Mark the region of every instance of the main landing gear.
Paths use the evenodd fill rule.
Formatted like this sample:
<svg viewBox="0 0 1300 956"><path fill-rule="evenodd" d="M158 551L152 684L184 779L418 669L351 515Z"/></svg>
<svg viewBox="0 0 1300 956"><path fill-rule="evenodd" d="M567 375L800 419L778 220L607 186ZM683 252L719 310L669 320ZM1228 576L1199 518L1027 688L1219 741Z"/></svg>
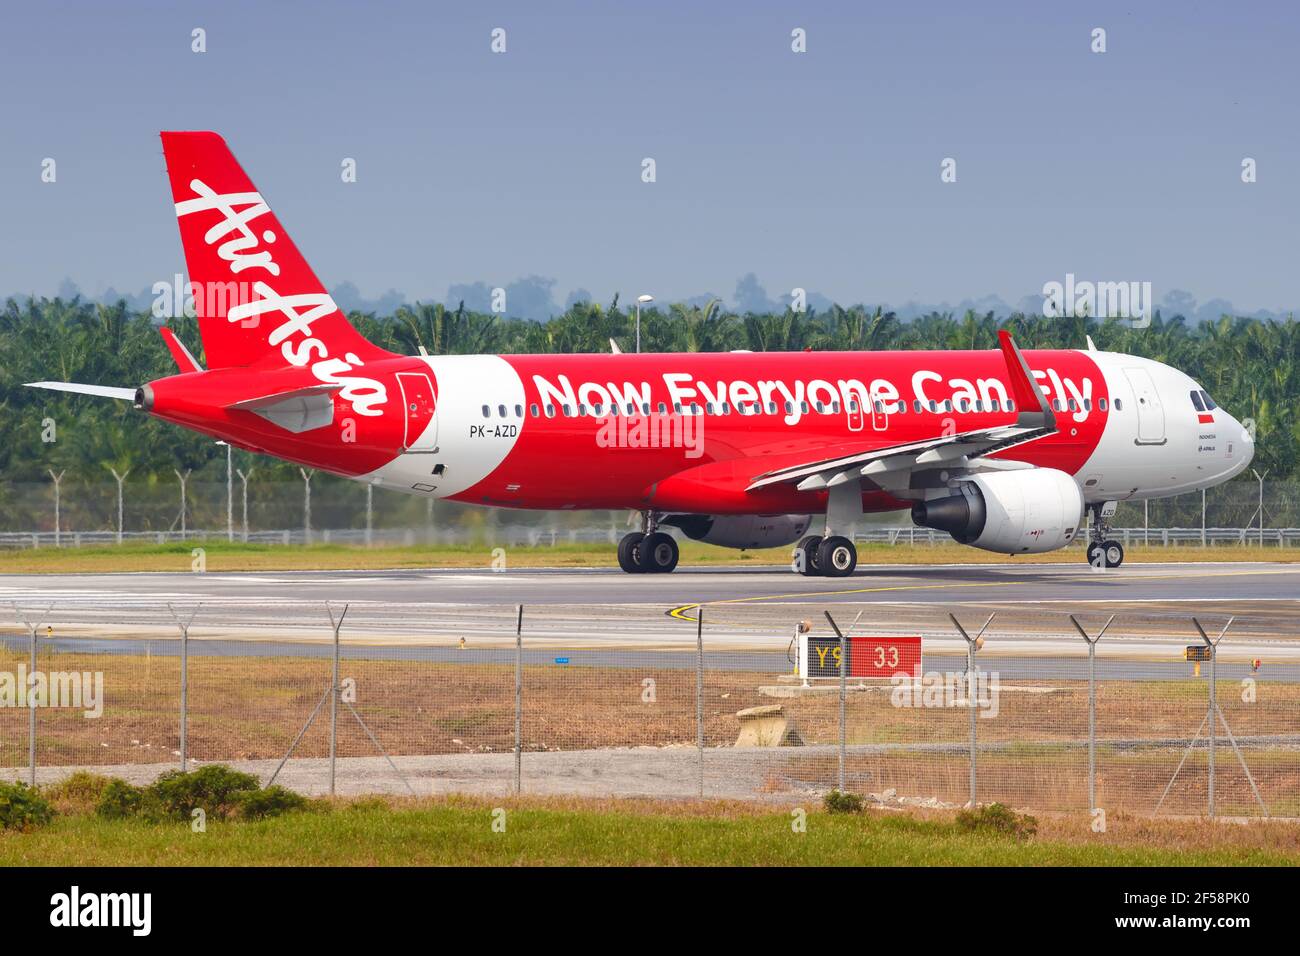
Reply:
<svg viewBox="0 0 1300 956"><path fill-rule="evenodd" d="M861 484L857 481L850 481L831 486L828 491L825 535L808 535L798 542L793 553L792 570L807 576L848 577L854 573L858 559L856 547L850 537L834 532L850 530L862 516Z"/></svg>
<svg viewBox="0 0 1300 956"><path fill-rule="evenodd" d="M628 573L669 573L676 568L679 558L679 549L676 541L671 535L657 530L657 522L653 513L646 512L643 516L643 531L626 535L620 542L618 548L618 559L621 570Z"/></svg>
<svg viewBox="0 0 1300 956"><path fill-rule="evenodd" d="M857 548L849 538L837 535L824 536L810 535L800 540L795 549L792 564L793 569L806 576L846 577L854 572L857 562Z"/></svg>
<svg viewBox="0 0 1300 956"><path fill-rule="evenodd" d="M1122 565L1124 558L1124 549L1119 541L1105 538L1110 530L1106 518L1114 514L1114 502L1088 504L1089 525L1086 558L1091 567L1102 569L1117 568Z"/></svg>

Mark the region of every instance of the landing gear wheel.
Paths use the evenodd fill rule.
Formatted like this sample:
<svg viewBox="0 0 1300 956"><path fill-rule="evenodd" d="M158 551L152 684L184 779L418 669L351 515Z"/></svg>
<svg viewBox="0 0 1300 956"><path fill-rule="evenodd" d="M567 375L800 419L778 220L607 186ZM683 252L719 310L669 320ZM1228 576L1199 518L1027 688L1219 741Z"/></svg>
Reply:
<svg viewBox="0 0 1300 956"><path fill-rule="evenodd" d="M622 538L618 547L618 560L620 568L626 573L639 573L642 569L640 565L639 555L642 543L646 536L642 532L630 533Z"/></svg>
<svg viewBox="0 0 1300 956"><path fill-rule="evenodd" d="M640 571L656 573L667 573L673 571L678 564L679 550L676 540L670 535L662 532L655 532L645 536L637 549L637 563Z"/></svg>
<svg viewBox="0 0 1300 956"><path fill-rule="evenodd" d="M857 558L856 547L848 538L841 536L829 536L822 541L818 550L818 563L822 574L832 577L845 577L851 575L856 568Z"/></svg>
<svg viewBox="0 0 1300 956"><path fill-rule="evenodd" d="M810 535L800 540L796 546L794 553L794 568L800 573L806 576L817 576L821 574L819 555L819 549L822 542L822 536Z"/></svg>
<svg viewBox="0 0 1300 956"><path fill-rule="evenodd" d="M1124 550L1120 542L1113 540L1107 540L1100 542L1092 542L1087 549L1087 556L1088 562L1092 567L1105 569L1116 568L1122 565L1124 558Z"/></svg>

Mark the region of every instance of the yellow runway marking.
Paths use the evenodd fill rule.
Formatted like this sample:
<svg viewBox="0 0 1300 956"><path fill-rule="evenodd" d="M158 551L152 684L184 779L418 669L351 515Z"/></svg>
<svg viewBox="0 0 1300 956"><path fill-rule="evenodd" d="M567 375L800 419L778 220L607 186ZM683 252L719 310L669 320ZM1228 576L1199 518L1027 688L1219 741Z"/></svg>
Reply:
<svg viewBox="0 0 1300 956"><path fill-rule="evenodd" d="M691 622L697 620L682 613L699 607L734 604L802 597L835 596L865 593L956 588L995 587L1004 587L1029 583L1021 581L1000 581L951 584L941 584L905 585L826 591L800 592L766 595L754 595L745 597L693 603L674 608L666 613L671 617Z"/></svg>
<svg viewBox="0 0 1300 956"><path fill-rule="evenodd" d="M902 585L836 590L760 595L693 603L673 608L667 612L667 616L694 623L696 619L684 613L700 607L758 602L783 599L914 590L943 590L959 588L994 587L1007 587L1032 583L1024 581L995 581L997 582L935 583L912 585ZM1150 580L1168 578L1213 577L1298 573L1300 568L1264 570L1249 569L1217 572L1210 570L1199 572L1190 570L1176 573L1152 574L1125 578L1111 577L1116 583L1139 583ZM1058 578L1053 580L1077 581L1093 577L1101 572L1084 572L1064 579Z"/></svg>

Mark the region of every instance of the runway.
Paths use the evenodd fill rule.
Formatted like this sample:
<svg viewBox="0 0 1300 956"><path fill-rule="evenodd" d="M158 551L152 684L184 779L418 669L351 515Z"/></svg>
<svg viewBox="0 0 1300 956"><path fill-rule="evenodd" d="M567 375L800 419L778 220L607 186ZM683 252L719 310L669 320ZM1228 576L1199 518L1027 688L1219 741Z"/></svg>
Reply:
<svg viewBox="0 0 1300 956"><path fill-rule="evenodd" d="M695 644L694 616L703 611L710 647L784 649L796 620L811 619L819 630L830 630L821 612L830 611L843 626L857 620L857 632L922 634L933 649L952 654L965 647L947 616L951 611L971 630L996 613L990 633L1018 654L1076 653L1085 646L1067 616L1074 613L1094 634L1112 613L1117 617L1098 654L1167 658L1200 639L1191 620L1195 615L1212 636L1234 616L1222 653L1242 659L1255 655L1300 662L1300 565L1277 563L1142 563L1100 572L1082 564L1002 565L862 565L851 579L805 578L780 567L681 569L670 575L628 575L609 569L438 570L0 575L0 607L16 604L28 616L54 625L58 636L118 638L176 635L168 602L185 618L197 606L193 637L270 641L322 641L332 637L324 604L349 605L344 639L355 643L447 645L464 639L477 645L513 643L517 605L524 605L525 638L573 647L676 649ZM0 628L12 636L26 633L20 625ZM11 606L0 617L19 625Z"/></svg>
<svg viewBox="0 0 1300 956"><path fill-rule="evenodd" d="M109 607L164 601L319 601L446 604L476 606L510 604L665 604L772 601L795 604L911 602L915 603L1013 601L1017 603L1184 601L1267 601L1300 599L1300 563L1135 563L1119 569L1098 570L1079 564L974 565L862 565L852 578L808 578L778 567L681 569L670 575L628 575L611 568L505 570L445 569L231 573L144 572L116 574L0 575L0 601L98 601Z"/></svg>

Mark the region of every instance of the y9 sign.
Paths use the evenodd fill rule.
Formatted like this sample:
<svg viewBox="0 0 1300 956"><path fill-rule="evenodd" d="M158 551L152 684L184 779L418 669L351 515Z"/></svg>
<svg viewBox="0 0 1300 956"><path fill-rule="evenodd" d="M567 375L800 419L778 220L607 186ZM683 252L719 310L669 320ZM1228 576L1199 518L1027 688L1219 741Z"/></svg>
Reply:
<svg viewBox="0 0 1300 956"><path fill-rule="evenodd" d="M856 677L890 679L894 674L903 673L919 680L922 676L921 663L921 636L899 637L883 637L849 636L849 676Z"/></svg>

